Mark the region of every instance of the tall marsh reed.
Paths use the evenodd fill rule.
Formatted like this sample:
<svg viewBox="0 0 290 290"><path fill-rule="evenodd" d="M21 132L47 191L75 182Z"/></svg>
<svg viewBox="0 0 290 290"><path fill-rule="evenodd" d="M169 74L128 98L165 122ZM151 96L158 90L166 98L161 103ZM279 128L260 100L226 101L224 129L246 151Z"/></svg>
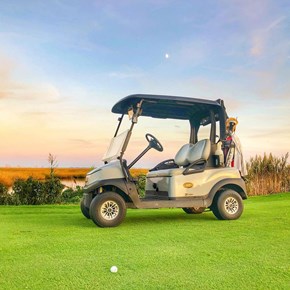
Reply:
<svg viewBox="0 0 290 290"><path fill-rule="evenodd" d="M287 162L289 154L287 152L284 156L280 157L273 156L271 153L269 155L265 153L264 156L257 156L257 155L248 162L247 163L248 174L246 183L249 196L250 195L265 195L273 193L286 192L290 191L290 168Z"/></svg>
<svg viewBox="0 0 290 290"><path fill-rule="evenodd" d="M51 174L51 168L24 168L19 167L15 168L0 168L0 183L5 185L11 187L16 179L22 179L26 180L27 178L32 177L39 180L45 180L45 178ZM80 178L85 178L87 172L91 170L90 168L55 168L54 171L55 176L61 179Z"/></svg>

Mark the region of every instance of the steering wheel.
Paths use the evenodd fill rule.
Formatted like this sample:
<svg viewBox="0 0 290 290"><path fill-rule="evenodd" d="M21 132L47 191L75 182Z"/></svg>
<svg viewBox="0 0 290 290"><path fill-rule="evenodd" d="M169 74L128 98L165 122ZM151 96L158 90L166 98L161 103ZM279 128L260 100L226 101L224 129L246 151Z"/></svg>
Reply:
<svg viewBox="0 0 290 290"><path fill-rule="evenodd" d="M148 133L145 136L147 141L149 142L149 146L152 148L156 149L156 150L161 152L163 151L163 147L156 137L155 137L152 135Z"/></svg>

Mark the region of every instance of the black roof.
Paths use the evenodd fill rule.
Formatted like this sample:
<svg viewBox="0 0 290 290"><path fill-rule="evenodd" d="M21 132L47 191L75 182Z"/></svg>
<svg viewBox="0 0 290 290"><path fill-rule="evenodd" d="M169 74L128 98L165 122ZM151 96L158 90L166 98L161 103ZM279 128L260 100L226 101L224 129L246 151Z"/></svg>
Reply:
<svg viewBox="0 0 290 290"><path fill-rule="evenodd" d="M225 114L224 108L222 100L215 100L217 101L203 99L175 96L159 95L137 94L133 94L135 95L130 95L122 99L115 104L112 109L113 113L127 114L128 108L132 107L136 108L137 104L143 99L142 108L142 116L148 116L156 118L187 119L199 119L208 118L212 110L216 115L216 119L219 119L219 114L221 113Z"/></svg>

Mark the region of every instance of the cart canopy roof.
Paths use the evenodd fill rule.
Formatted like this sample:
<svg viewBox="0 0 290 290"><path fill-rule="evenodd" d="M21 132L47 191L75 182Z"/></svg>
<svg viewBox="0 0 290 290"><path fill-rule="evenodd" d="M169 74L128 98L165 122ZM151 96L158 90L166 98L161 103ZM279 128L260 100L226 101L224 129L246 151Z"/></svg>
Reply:
<svg viewBox="0 0 290 290"><path fill-rule="evenodd" d="M135 95L130 95L122 99L115 104L112 109L113 113L127 114L129 108L134 108L134 112L137 107L137 104L142 101L142 111L141 115L156 118L165 118L186 120L195 119L204 120L205 123L207 123L211 111L215 114L216 121L220 119L220 114L226 115L225 110L222 100L218 100L214 101L210 100L186 97L162 95L134 94Z"/></svg>

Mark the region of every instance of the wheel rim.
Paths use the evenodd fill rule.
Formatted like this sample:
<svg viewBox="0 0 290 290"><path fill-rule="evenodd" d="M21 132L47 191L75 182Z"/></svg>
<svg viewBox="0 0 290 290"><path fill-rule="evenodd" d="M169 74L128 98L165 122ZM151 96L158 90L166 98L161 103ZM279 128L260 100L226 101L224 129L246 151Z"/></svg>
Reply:
<svg viewBox="0 0 290 290"><path fill-rule="evenodd" d="M237 200L233 197L228 197L225 201L225 209L229 214L233 214L237 213L239 208L239 204Z"/></svg>
<svg viewBox="0 0 290 290"><path fill-rule="evenodd" d="M101 213L102 217L106 220L112 220L116 218L118 216L119 212L119 208L118 204L115 201L109 200L105 202L104 202L101 207Z"/></svg>

